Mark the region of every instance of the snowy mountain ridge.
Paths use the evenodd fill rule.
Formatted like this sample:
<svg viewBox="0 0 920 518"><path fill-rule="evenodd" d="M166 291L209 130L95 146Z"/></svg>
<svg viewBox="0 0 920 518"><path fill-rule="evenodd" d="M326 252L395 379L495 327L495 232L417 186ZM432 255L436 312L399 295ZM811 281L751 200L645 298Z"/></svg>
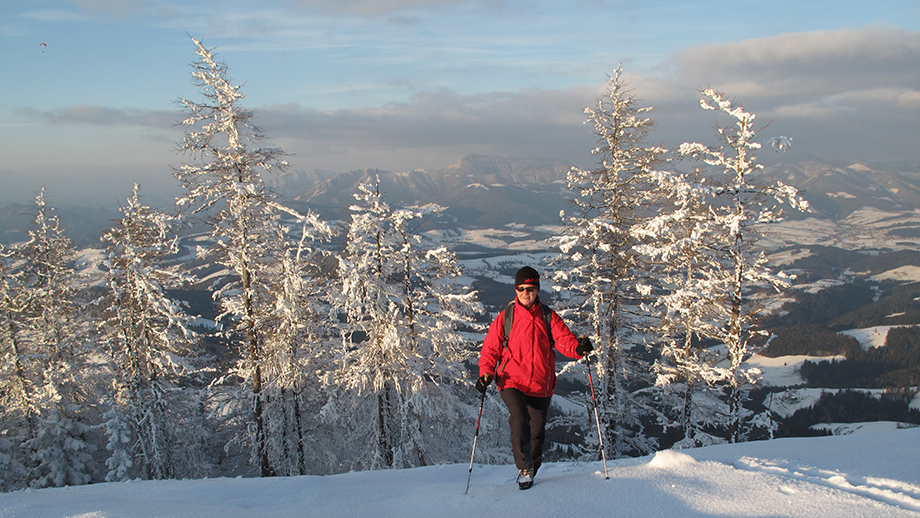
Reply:
<svg viewBox="0 0 920 518"><path fill-rule="evenodd" d="M488 217L460 220L461 224L482 227L481 222L553 224L559 221L557 208L568 208L565 180L571 165L559 159L547 158L516 159L475 155L470 155L441 170L419 170L397 173L367 169L338 174L319 182L304 192L280 191L287 197L322 209L349 204L358 184L372 181L379 174L381 182L381 192L394 201L402 204L436 203L455 209L476 209L487 213ZM801 190L814 209L816 218L836 220L845 218L858 209L869 207L888 212L907 211L920 206L920 166L911 163L879 164L873 167L860 163L840 165L799 153L787 155L764 155L765 173ZM528 211L524 202L540 200L540 211ZM682 170L694 167L693 162L679 165ZM464 193L471 188L478 188L477 194Z"/></svg>
<svg viewBox="0 0 920 518"><path fill-rule="evenodd" d="M315 171L294 171L284 176L266 178L266 184L278 192L287 203L299 209L311 208L329 220L346 220L358 184L373 181L379 173L381 193L392 203L410 205L434 203L444 206L452 228L499 228L515 223L533 226L560 224L559 211L571 212L570 196L565 189L565 179L571 165L562 160L551 158L510 158L470 155L442 169L394 172L365 169L346 172ZM762 160L767 174L800 189L815 211L808 215L789 214L792 219L801 220L799 228L813 228L820 232L838 222L851 220L855 214L870 212L885 214L889 222L884 234L893 239L920 239L920 224L915 211L920 209L920 163L870 164L854 163L838 164L794 151L783 155L765 153ZM50 189L49 193L68 235L80 246L93 246L101 232L108 229L118 214L115 207L83 207L67 205L65 196ZM0 242L9 243L21 240L33 217L29 199L16 204L0 205Z"/></svg>
<svg viewBox="0 0 920 518"><path fill-rule="evenodd" d="M416 170L398 173L368 169L342 173L318 183L303 193L281 192L286 198L302 203L331 219L347 219L349 207L359 184L366 183L374 184L379 176L381 193L391 202L402 205L416 205L434 203L447 208L446 214L453 218L456 225L466 228L480 228L500 226L511 222L542 224L559 222L559 210L568 207L564 190L564 181L570 165L558 159L510 159L477 155L470 155L441 170Z"/></svg>

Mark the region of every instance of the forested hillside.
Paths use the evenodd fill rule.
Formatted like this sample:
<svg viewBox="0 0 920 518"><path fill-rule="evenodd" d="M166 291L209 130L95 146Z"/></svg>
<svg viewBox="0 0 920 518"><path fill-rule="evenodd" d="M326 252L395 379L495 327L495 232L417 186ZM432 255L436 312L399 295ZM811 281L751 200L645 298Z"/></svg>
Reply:
<svg viewBox="0 0 920 518"><path fill-rule="evenodd" d="M870 254L824 247L813 247L811 256L794 261L793 267L800 269L802 281L838 276L850 271L850 281L814 292L800 291L794 294L795 300L785 303L780 313L765 319L763 326L774 334L762 354L769 356L803 355L812 356L841 356L845 358L804 363L800 372L808 386L842 388L894 388L920 385L920 350L917 346L917 327L920 322L920 282L872 281L870 275L908 266L920 266L920 254L909 250ZM883 347L866 348L854 338L840 331L871 328L880 326L909 326L891 328Z"/></svg>

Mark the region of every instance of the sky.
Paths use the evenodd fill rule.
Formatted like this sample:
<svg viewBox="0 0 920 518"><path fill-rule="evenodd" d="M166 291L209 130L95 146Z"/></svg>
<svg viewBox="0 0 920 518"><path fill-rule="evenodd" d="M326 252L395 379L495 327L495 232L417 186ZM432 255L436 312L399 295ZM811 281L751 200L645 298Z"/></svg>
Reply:
<svg viewBox="0 0 920 518"><path fill-rule="evenodd" d="M624 516L632 518L659 517L743 517L876 518L916 517L920 511L920 475L915 462L920 455L920 428L895 430L895 423L868 423L851 434L816 438L792 438L681 450L665 450L646 457L593 462L543 464L532 488L522 492L516 487L514 466L456 464L397 470L354 472L339 475L262 478L223 478L199 480L136 481L0 493L0 515L10 518L55 518L66 517L127 518L170 517L219 518L306 517L341 518L516 517L568 516L575 517Z"/></svg>
<svg viewBox="0 0 920 518"><path fill-rule="evenodd" d="M715 144L716 114L699 108L699 89L714 87L740 103L762 122L761 136L790 136L796 150L834 161L916 160L920 155L920 8L918 0L739 0L731 2L696 0L281 0L0 0L0 203L28 203L43 186L51 203L118 206L139 181L142 195L155 197L179 191L171 171L189 159L175 151L183 132L177 98L202 99L190 76L195 37L226 63L270 145L287 151L293 170L345 171L368 168L400 172L419 168L441 169L472 153L514 158L555 157L582 167L594 167L596 139L583 111L606 93L606 81L620 64L638 102L658 124L649 141L675 148L687 140Z"/></svg>

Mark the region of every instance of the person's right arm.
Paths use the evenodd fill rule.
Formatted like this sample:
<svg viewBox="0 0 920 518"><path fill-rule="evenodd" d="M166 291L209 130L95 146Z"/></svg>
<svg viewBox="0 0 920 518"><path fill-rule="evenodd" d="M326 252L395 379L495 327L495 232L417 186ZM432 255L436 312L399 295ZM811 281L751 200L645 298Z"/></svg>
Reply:
<svg viewBox="0 0 920 518"><path fill-rule="evenodd" d="M504 312L501 312L492 322L484 340L479 361L479 377L487 375L495 378L495 370L501 358L503 337L504 333Z"/></svg>

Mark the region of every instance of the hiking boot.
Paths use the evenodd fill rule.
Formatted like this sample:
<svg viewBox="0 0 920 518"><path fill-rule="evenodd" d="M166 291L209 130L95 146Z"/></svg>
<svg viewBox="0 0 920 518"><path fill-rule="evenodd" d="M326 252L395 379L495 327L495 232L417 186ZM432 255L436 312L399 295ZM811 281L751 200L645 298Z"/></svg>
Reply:
<svg viewBox="0 0 920 518"><path fill-rule="evenodd" d="M528 467L520 470L517 480L518 485L521 490L529 489L533 484L533 480L534 472L533 468Z"/></svg>

